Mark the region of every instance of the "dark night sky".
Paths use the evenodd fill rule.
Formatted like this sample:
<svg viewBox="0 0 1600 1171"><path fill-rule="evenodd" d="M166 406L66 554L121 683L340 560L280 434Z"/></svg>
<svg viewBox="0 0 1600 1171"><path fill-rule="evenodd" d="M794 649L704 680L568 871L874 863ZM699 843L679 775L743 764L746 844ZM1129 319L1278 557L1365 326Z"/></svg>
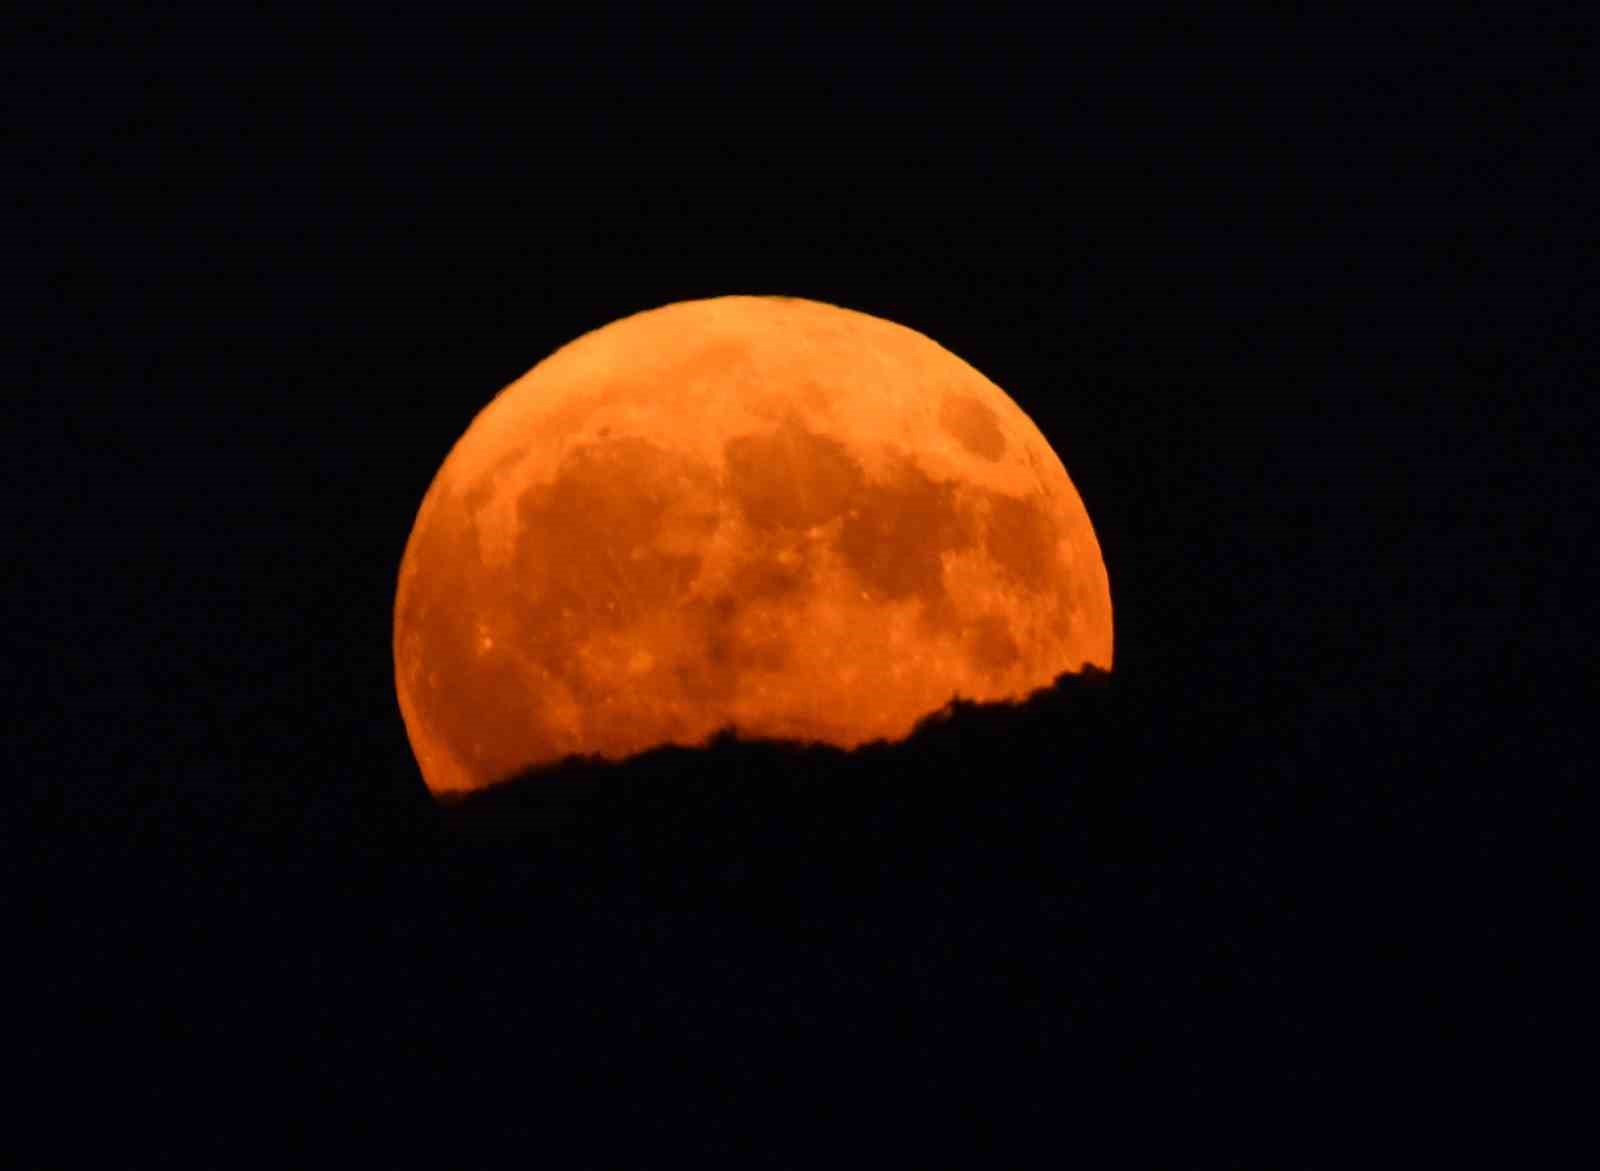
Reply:
<svg viewBox="0 0 1600 1171"><path fill-rule="evenodd" d="M1308 911L1266 859L1543 848L1570 808L1580 748L1568 721L1590 519L1579 489L1590 438L1581 385L1595 274L1578 261L1595 212L1585 111L1594 22L1555 10L1438 24L1373 17L1105 17L856 12L541 16L139 10L137 16L54 6L25 21L7 76L8 504L15 555L0 587L0 680L13 698L6 747L26 849L57 877L34 910L52 943L38 969L74 1045L102 1054L181 1043L195 1062L330 1085L388 1109L414 1091L362 1080L403 1031L427 1101L505 1061L513 1043L559 1034L582 1108L650 1097L619 1069L647 1069L712 1117L767 1118L766 1071L854 1067L899 1083L912 1066L943 1071L925 1106L993 1060L1053 1087L1043 1050L981 1046L988 1034L1106 1044L1122 1019L1148 1022L1109 1094L1196 1096L1228 1075L1166 1054L1170 1030L1254 1036L1325 1094L1346 1083L1315 1046L1345 1027L1294 1015L1325 970L1279 938ZM487 853L439 845L394 702L388 636L395 574L417 504L449 447L494 392L580 332L669 301L734 292L784 292L857 308L922 330L1003 386L1050 438L1086 501L1110 570L1118 636L1112 749L1074 765L1043 744L1020 751L1033 785L1103 785L1142 744L1133 810L1072 832L1110 871L1052 851L1004 816L991 839L945 844L946 901L921 906L917 884L803 888L790 880L830 850L709 867L664 845L653 864L695 879L611 890L597 911L577 878L634 849L600 825L573 868L530 842ZM918 950L964 931L1047 986L982 996L987 967ZM146 937L167 940L174 965L227 974L233 993L192 997L132 952ZM737 978L702 1002L714 955L806 974L810 993ZM529 1009L580 988L596 999L594 1034ZM1035 1109L1014 1094L972 1110L955 1143ZM904 800L866 839L891 857L921 825ZM942 757L904 765L952 792L985 773ZM828 936L784 935L772 921L892 924ZM259 1057L261 1037L307 1022L305 1048ZM773 1031L740 1051L729 1005ZM1024 911L1068 892L1075 928ZM745 1087L696 1079L738 1051ZM660 1056L694 1035L708 1057L682 1070ZM730 834L762 798L744 796L716 813ZM1195 976L1161 988L1132 977L1151 965ZM875 976L851 993L824 952ZM333 959L254 963L263 931L283 954ZM1012 853L1055 861L1016 874L997 861ZM802 1046L782 1012L834 1041ZM626 955L632 984L594 981ZM551 969L542 949L594 958ZM1341 986L1390 987L1364 967ZM1211 869L1174 869L1189 846ZM910 1014L891 1029L877 996Z"/></svg>

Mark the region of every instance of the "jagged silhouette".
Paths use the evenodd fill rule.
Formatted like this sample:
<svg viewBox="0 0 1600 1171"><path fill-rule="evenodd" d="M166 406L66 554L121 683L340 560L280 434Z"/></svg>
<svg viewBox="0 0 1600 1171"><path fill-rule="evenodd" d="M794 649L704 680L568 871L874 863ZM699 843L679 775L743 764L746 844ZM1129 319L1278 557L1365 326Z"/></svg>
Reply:
<svg viewBox="0 0 1600 1171"><path fill-rule="evenodd" d="M443 820L459 841L553 851L602 882L640 869L661 879L792 870L854 875L923 869L970 850L973 840L1029 842L1044 850L1122 851L1137 835L1128 817L1130 745L1112 713L1117 699L1112 675L1091 668L1083 674L1066 674L1025 701L982 704L957 699L925 718L904 741L871 743L850 751L827 745L741 738L729 729L702 747L664 746L618 763L578 757L508 779L497 786L440 803Z"/></svg>

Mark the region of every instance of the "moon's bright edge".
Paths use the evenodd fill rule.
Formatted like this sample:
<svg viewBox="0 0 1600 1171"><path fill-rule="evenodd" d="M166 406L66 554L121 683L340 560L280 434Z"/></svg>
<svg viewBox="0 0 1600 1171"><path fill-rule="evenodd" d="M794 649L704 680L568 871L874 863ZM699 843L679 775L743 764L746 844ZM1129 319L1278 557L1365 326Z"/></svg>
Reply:
<svg viewBox="0 0 1600 1171"><path fill-rule="evenodd" d="M723 297L670 305L616 321L565 346L496 396L452 449L424 498L402 561L393 621L399 706L426 782L438 793L479 788L574 753L619 758L665 743L698 744L727 726L743 735L824 741L848 747L902 735L954 696L984 701L1022 697L1064 672L1111 665L1112 628L1108 578L1086 510L1060 461L1029 418L993 382L922 334L885 320L823 303L789 298Z"/></svg>

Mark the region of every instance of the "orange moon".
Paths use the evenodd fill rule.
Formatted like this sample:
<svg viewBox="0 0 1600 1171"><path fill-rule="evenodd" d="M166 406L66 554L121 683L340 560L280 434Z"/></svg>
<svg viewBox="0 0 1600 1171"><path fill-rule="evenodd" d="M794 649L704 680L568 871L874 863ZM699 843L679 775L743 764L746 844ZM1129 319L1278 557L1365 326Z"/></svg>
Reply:
<svg viewBox="0 0 1600 1171"><path fill-rule="evenodd" d="M982 702L1023 697L1069 671L1112 666L1112 613L1106 569L1087 512L1064 467L1033 422L998 386L930 338L899 324L830 304L788 297L729 296L675 303L620 319L570 342L498 393L451 450L423 499L401 561L392 642L400 709L426 784L437 794L478 789L575 753L618 759L662 744L699 745L729 726L742 736L821 741L845 747L908 735L918 720L957 696Z"/></svg>

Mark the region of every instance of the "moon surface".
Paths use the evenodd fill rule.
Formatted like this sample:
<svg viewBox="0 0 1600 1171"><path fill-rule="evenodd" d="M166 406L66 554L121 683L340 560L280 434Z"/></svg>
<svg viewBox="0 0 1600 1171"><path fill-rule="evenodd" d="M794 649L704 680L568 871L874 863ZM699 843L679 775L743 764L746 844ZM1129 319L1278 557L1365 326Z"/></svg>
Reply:
<svg viewBox="0 0 1600 1171"><path fill-rule="evenodd" d="M455 444L426 493L401 561L392 642L400 709L426 783L436 794L478 789L575 753L617 759L663 744L697 745L729 726L741 735L827 742L846 747L908 735L918 720L958 696L983 702L1025 696L1065 672L1112 665L1112 617L1107 574L1088 514L1058 457L1022 409L970 365L915 330L849 309L797 298L729 296L676 303L617 320L564 346L494 397Z"/></svg>

